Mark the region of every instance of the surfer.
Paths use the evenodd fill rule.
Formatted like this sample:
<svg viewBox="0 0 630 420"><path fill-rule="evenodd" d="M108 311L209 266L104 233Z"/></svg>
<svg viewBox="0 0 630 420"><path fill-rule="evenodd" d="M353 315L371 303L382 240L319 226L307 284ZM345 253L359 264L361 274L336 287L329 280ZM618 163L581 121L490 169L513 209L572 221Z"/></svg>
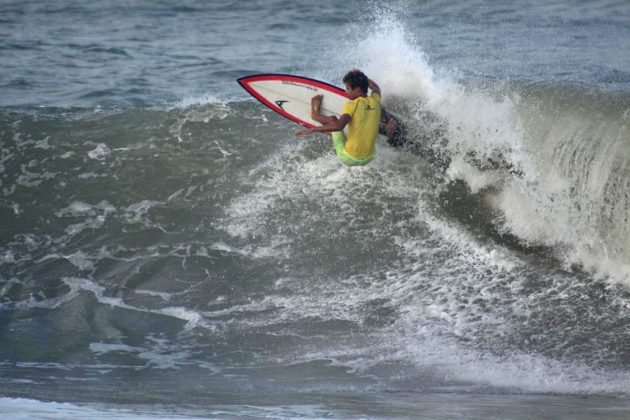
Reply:
<svg viewBox="0 0 630 420"><path fill-rule="evenodd" d="M311 101L311 118L323 125L298 132L296 135L303 136L318 132L331 133L333 142L338 159L347 166L359 166L366 165L374 159L375 153L375 143L377 139L381 120L381 92L379 86L362 72L355 69L347 73L343 79L346 89L345 94L350 101L345 104L338 118L334 116L327 116L320 114L322 95L315 95ZM348 125L348 136L346 137L343 130ZM368 88L372 90L371 96L367 96ZM391 124L389 129L394 130Z"/></svg>

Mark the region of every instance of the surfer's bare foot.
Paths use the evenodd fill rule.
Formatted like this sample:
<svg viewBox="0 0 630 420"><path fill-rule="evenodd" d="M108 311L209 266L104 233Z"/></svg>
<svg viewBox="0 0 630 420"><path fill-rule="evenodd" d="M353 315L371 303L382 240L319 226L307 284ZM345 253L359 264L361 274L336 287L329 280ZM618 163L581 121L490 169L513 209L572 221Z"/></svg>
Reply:
<svg viewBox="0 0 630 420"><path fill-rule="evenodd" d="M311 118L315 118L316 115L319 115L320 111L321 103L322 103L323 95L316 95L312 97L311 102L311 110L313 117Z"/></svg>

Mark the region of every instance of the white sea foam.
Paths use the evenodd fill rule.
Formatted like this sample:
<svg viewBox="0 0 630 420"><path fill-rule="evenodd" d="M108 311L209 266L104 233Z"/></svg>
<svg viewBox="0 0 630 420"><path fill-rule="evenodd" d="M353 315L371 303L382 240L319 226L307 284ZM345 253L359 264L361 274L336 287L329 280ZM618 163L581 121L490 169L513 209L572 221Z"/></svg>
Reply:
<svg viewBox="0 0 630 420"><path fill-rule="evenodd" d="M149 366L154 369L174 369L190 358L190 353L185 351L176 352L156 350L150 350L139 353L138 357L146 361Z"/></svg>
<svg viewBox="0 0 630 420"><path fill-rule="evenodd" d="M11 250L7 250L4 254L0 256L0 263L15 263L16 261L15 255L13 251Z"/></svg>
<svg viewBox="0 0 630 420"><path fill-rule="evenodd" d="M96 343L90 343L89 347L91 351L99 355L111 352L137 353L146 351L145 347L135 347L122 344Z"/></svg>
<svg viewBox="0 0 630 420"><path fill-rule="evenodd" d="M166 301L170 300L172 298L173 294L169 293L140 289L134 289L134 293L143 295L156 296L160 298L161 300Z"/></svg>
<svg viewBox="0 0 630 420"><path fill-rule="evenodd" d="M416 334L411 334L405 338L399 338L397 350L389 355L395 359L413 360L418 369L436 369L451 383L461 383L476 386L490 386L513 392L576 394L626 394L630 388L630 373L595 369L579 363L560 362L541 355L517 353L501 356L494 355L490 352L470 349L442 337L427 335L425 331L418 330Z"/></svg>
<svg viewBox="0 0 630 420"><path fill-rule="evenodd" d="M105 216L95 216L97 217L87 219L85 222L69 225L65 228L65 232L70 236L74 236L82 232L87 229L92 229L96 230L103 226L105 222Z"/></svg>
<svg viewBox="0 0 630 420"><path fill-rule="evenodd" d="M182 95L181 99L169 106L169 109L184 109L212 104L213 105L225 105L225 102L214 95L210 93L199 95Z"/></svg>
<svg viewBox="0 0 630 420"><path fill-rule="evenodd" d="M422 376L427 386L450 386L465 385L474 388L491 386L510 392L579 394L626 394L630 384L630 376L627 372L594 368L578 361L558 361L539 354L508 350L497 352L470 343L479 343L479 334L490 328L495 337L507 336L515 325L504 316L513 314L519 309L504 302L512 299L513 285L503 284L501 277L514 275L511 259L504 265L498 255L490 253L491 260L500 260L495 264L464 257L448 266L430 267L420 262L415 266L389 270L384 278L375 279L349 278L326 283L320 287L310 284L306 293L299 280L284 279L279 286L282 290L290 289L292 293L286 296L268 296L265 300L238 311L258 309L274 316L264 320L264 325L310 319L346 320L360 326L366 303L377 300L396 310L392 324L367 336L359 334L347 338L339 337L330 342L320 338L313 351L287 356L292 363L303 363L315 360L332 360L334 364L351 368L359 374L373 374L382 364L397 363L411 364L395 380ZM489 307L475 309L470 302L475 299L487 302ZM425 254L417 258L425 262L434 250L425 246ZM483 283L477 279L490 271L496 272ZM442 249L436 253L451 253L453 249ZM257 321L253 320L247 324L253 327Z"/></svg>
<svg viewBox="0 0 630 420"><path fill-rule="evenodd" d="M74 278L66 277L62 279L71 289L69 295L75 295L82 290L92 292L100 303L134 311L154 313L165 314L163 315L171 316L188 321L190 317L185 314L180 313L174 310L151 310L135 307L127 304L120 298L116 298L105 296L106 289L88 278Z"/></svg>
<svg viewBox="0 0 630 420"><path fill-rule="evenodd" d="M168 307L160 309L154 310L150 312L161 314L180 319L186 321L185 329L189 330L203 323L203 319L202 315L198 312L182 307Z"/></svg>
<svg viewBox="0 0 630 420"><path fill-rule="evenodd" d="M152 208L157 205L162 203L152 200L142 200L142 201L129 205L125 210L128 214L129 220L136 222L140 221L148 212Z"/></svg>
<svg viewBox="0 0 630 420"><path fill-rule="evenodd" d="M95 160L105 160L110 154L111 156L111 150L107 145L103 143L99 143L96 147L87 153L88 157Z"/></svg>
<svg viewBox="0 0 630 420"><path fill-rule="evenodd" d="M123 298L107 296L105 287L101 286L89 278L69 277L65 277L61 280L71 289L66 293L60 296L53 298L38 300L32 297L27 300L16 302L9 305L0 305L0 310L20 309L25 310L32 308L38 308L55 309L76 298L82 292L87 292L92 293L98 302L102 304L127 310L164 316L178 319L185 322L183 326L184 330L190 330L196 327L200 327L214 330L215 326L205 320L202 313L183 307L170 307L151 309L142 307L138 307L125 303Z"/></svg>
<svg viewBox="0 0 630 420"><path fill-rule="evenodd" d="M105 178L109 175L104 174L100 174L93 172L88 172L86 173L82 173L77 176L80 179L92 179L101 178Z"/></svg>
<svg viewBox="0 0 630 420"><path fill-rule="evenodd" d="M16 180L16 184L21 186L28 187L34 187L39 186L43 182L47 180L55 178L57 173L48 172L40 173L35 173L31 172L26 169L26 165L22 165L22 174L18 176Z"/></svg>
<svg viewBox="0 0 630 420"><path fill-rule="evenodd" d="M222 120L233 114L233 110L228 104L219 101L212 97L194 98L187 100L183 100L179 103L174 105L171 109L177 109L181 108L185 109L185 114L179 117L176 122L169 127L169 131L172 137L179 143L189 140L189 136L183 131L183 127L189 122L202 122L207 124L212 120Z"/></svg>
<svg viewBox="0 0 630 420"><path fill-rule="evenodd" d="M135 410L82 406L69 403L53 402L45 402L32 399L18 398L0 398L0 417L8 419L17 420L56 419L63 420L71 418L80 419L101 419L124 418L134 420L150 420L183 419L190 418L185 416L176 414L163 414L135 409Z"/></svg>
<svg viewBox="0 0 630 420"><path fill-rule="evenodd" d="M54 213L58 217L63 217L70 216L74 217L81 216L94 216L98 214L106 214L115 212L116 208L107 201L104 200L94 205L80 201L75 201L66 207Z"/></svg>
<svg viewBox="0 0 630 420"><path fill-rule="evenodd" d="M38 141L34 141L34 148L38 148L46 150L50 149L51 147L49 144L50 136L48 136L43 139Z"/></svg>
<svg viewBox="0 0 630 420"><path fill-rule="evenodd" d="M7 280L1 279L0 280L2 280L2 285L0 288L0 298L6 296L10 291L13 287L15 285L21 285L22 283L19 279L15 278L10 278Z"/></svg>
<svg viewBox="0 0 630 420"><path fill-rule="evenodd" d="M349 68L360 67L369 77L378 82L383 90L385 105L388 96L402 98L410 102L424 101L432 97L439 96L440 92L433 69L429 66L426 55L418 48L411 47L415 42L414 38L398 20L391 14L383 12L377 21L375 30L368 37L362 36L358 44L348 43L349 50L340 55L347 64L341 67ZM354 33L364 33L362 30ZM378 61L372 58L379 57Z"/></svg>

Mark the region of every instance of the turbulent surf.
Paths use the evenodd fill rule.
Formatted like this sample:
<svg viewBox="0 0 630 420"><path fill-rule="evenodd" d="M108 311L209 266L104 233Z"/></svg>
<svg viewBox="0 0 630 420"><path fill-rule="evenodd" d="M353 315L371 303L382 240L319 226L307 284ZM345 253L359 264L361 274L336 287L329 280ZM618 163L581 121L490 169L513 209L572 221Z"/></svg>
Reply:
<svg viewBox="0 0 630 420"><path fill-rule="evenodd" d="M403 7L369 7L359 23L344 19L341 6L328 1L316 10L309 2L275 2L225 5L190 2L180 7L138 1L126 11L109 3L71 7L9 1L0 28L11 40L0 48L0 55L11 64L1 67L0 130L0 337L0 413L54 411L91 417L185 415L224 418L379 418L448 417L452 405L476 419L503 410L507 418L521 418L533 404L555 417L575 409L590 415L628 412L630 320L629 164L630 72L627 56L600 49L605 41L614 49L630 39L630 26L619 17L628 7L596 1L576 11L568 6L521 8L480 3L478 7L439 2ZM404 121L412 144L393 148L383 139L370 166L348 169L338 163L328 137L295 138L298 127L250 99L234 80L257 71L302 74L336 84L348 68L359 67L382 87L384 106ZM116 29L82 24L105 14L115 16ZM317 38L327 47L317 57L303 50ZM311 30L304 34L294 22L301 16ZM19 25L33 27L32 35L17 35ZM534 47L559 38L549 51ZM58 29L70 25L70 35Z"/></svg>

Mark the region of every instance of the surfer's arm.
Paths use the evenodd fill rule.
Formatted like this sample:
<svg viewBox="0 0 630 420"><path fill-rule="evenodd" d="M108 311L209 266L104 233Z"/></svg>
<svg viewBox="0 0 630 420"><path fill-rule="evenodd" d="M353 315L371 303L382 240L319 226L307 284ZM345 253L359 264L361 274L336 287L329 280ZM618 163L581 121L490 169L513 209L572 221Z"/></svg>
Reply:
<svg viewBox="0 0 630 420"><path fill-rule="evenodd" d="M338 131L342 131L345 127L351 120L351 116L347 114L344 114L334 121L324 125L316 127L313 127L299 132L295 135L302 136L320 132L326 133Z"/></svg>
<svg viewBox="0 0 630 420"><path fill-rule="evenodd" d="M371 90L379 95L381 95L381 91L380 88L373 80L369 79L368 80L368 86Z"/></svg>
<svg viewBox="0 0 630 420"><path fill-rule="evenodd" d="M337 121L337 117L333 116L327 116L319 114L315 115L316 114L312 114L311 118L316 121L323 125L331 124L332 123L336 121Z"/></svg>
<svg viewBox="0 0 630 420"><path fill-rule="evenodd" d="M337 120L337 116L327 116L320 114L321 103L323 99L323 95L315 95L311 100L311 118L315 121L319 122L320 124L325 125L335 122Z"/></svg>

